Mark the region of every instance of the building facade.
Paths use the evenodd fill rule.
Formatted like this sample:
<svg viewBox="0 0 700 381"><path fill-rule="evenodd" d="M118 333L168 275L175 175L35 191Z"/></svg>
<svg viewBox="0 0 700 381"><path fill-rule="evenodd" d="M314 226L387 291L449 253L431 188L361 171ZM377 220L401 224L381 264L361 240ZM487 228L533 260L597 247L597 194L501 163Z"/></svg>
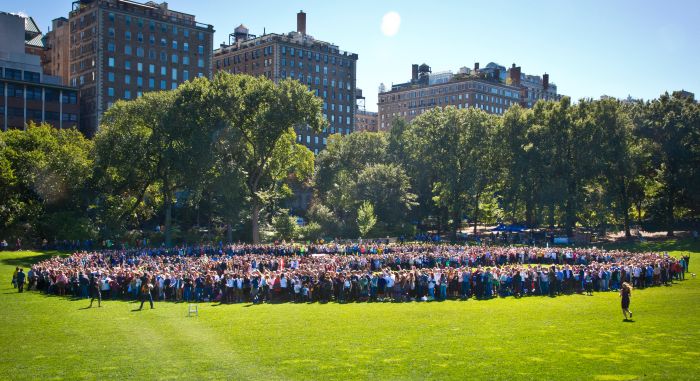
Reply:
<svg viewBox="0 0 700 381"><path fill-rule="evenodd" d="M560 99L555 85L549 83L549 77L547 73L541 77L522 74L520 67L514 65L509 69L491 62L484 68L479 68L479 63L475 63L474 69L461 68L457 74L443 71L433 74L431 68L425 64L412 66L412 77L410 82L393 85L389 91L381 85L378 97L378 131L387 131L391 126L391 121L395 118L402 118L409 122L422 113L433 108L451 106L459 108L475 107L492 114L503 114L511 105L518 104L524 107L531 107L539 99L553 100Z"/></svg>
<svg viewBox="0 0 700 381"><path fill-rule="evenodd" d="M355 115L355 126L354 131L378 132L378 113L370 111L358 110Z"/></svg>
<svg viewBox="0 0 700 381"><path fill-rule="evenodd" d="M26 52L41 53L41 50L36 50L37 27L33 20L29 24L25 17L0 12L0 80L0 126L3 130L12 129L24 129L30 122L39 123L45 122L57 128L69 128L77 126L79 113L78 96L77 89L62 85L60 78L43 74L41 63L41 56L36 54L30 54ZM34 34L30 39L24 38L28 34ZM30 25L30 30L26 29L26 25Z"/></svg>
<svg viewBox="0 0 700 381"><path fill-rule="evenodd" d="M97 130L102 114L118 99L133 99L148 91L174 89L181 83L197 76L211 76L211 60L213 45L213 26L196 22L194 15L170 10L166 2L159 4L152 2L142 3L126 0L82 0L74 2L68 20L68 38L69 54L65 54L62 37L67 33L56 33L50 44L51 48L61 46L52 58L57 60L46 65L58 75L67 66L69 71L69 85L80 88L80 129L88 136L93 136Z"/></svg>
<svg viewBox="0 0 700 381"><path fill-rule="evenodd" d="M68 85L70 78L69 63L70 45L69 47L70 37L70 31L68 19L61 17L52 20L52 28L45 36L44 42L45 46L42 63L45 72L61 78L63 85Z"/></svg>
<svg viewBox="0 0 700 381"><path fill-rule="evenodd" d="M319 97L323 99L323 111L330 125L320 133L313 132L308 127L300 126L296 128L298 142L305 145L316 154L326 146L328 136L337 133L345 135L354 131L354 125L357 54L341 51L336 45L316 39L306 33L306 14L300 11L297 15L297 31L284 34L265 34L261 36L250 35L248 27L241 25L230 35L228 44L223 44L214 51L214 72L224 71L236 74L240 73L266 77L276 82L286 78L292 78L304 84Z"/></svg>

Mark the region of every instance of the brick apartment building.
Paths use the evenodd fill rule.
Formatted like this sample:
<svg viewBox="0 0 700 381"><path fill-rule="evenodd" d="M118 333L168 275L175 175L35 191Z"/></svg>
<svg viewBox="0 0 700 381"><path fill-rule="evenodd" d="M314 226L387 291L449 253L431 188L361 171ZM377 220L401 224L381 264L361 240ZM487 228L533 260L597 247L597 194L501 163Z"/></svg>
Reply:
<svg viewBox="0 0 700 381"><path fill-rule="evenodd" d="M241 73L259 76L266 76L275 82L287 78L293 78L304 84L318 96L323 99L323 112L329 121L329 127L319 133L315 133L307 127L300 126L296 129L298 142L305 145L316 154L325 147L328 135L336 133L346 135L354 130L354 122L357 54L341 51L336 45L316 39L306 33L306 14L300 11L297 15L297 30L286 34L265 34L258 36L250 34L247 27L240 25L229 36L229 44L223 44L214 51L214 72L225 71L236 74Z"/></svg>
<svg viewBox="0 0 700 381"><path fill-rule="evenodd" d="M62 85L60 78L48 75L43 72L41 64L43 49L42 36L37 25L31 18L0 12L0 83L0 126L1 130L14 129L23 129L30 122L40 123L45 122L57 128L77 127L79 110L77 89Z"/></svg>
<svg viewBox="0 0 700 381"><path fill-rule="evenodd" d="M502 114L513 104L518 104L524 107L531 107L539 99L559 99L556 86L549 82L549 75L545 73L542 77L522 74L520 67L514 65L509 69L491 62L481 70L477 62L473 69L461 68L456 75L449 72L433 73L428 65L412 65L412 79L408 82L394 85L387 91L380 88L378 96L378 130L387 131L391 126L391 120L397 117L410 121L427 110L438 107L454 106L458 108L476 107L489 113Z"/></svg>
<svg viewBox="0 0 700 381"><path fill-rule="evenodd" d="M101 116L118 99L133 99L148 91L174 89L181 83L197 76L211 76L211 59L213 47L213 26L197 22L194 15L170 10L167 4L150 2L142 3L126 0L81 0L73 2L73 8L68 17L54 20L54 32L47 37L48 52L45 66L55 75L68 73L68 84L78 88L80 93L80 129L88 136L93 136L97 130Z"/></svg>
<svg viewBox="0 0 700 381"><path fill-rule="evenodd" d="M376 112L361 110L357 110L355 116L355 131L359 131L378 132L378 113Z"/></svg>

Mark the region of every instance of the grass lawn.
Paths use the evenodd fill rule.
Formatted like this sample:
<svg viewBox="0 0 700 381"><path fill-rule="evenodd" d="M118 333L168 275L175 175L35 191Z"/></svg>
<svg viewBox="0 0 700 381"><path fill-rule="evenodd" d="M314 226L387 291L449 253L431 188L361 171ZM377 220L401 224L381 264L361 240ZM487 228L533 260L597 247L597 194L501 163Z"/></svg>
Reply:
<svg viewBox="0 0 700 381"><path fill-rule="evenodd" d="M700 367L700 279L690 279L673 285L633 291L631 308L635 322L624 322L617 293L597 293L591 297L576 295L553 298L541 297L401 304L348 304L216 305L201 302L199 317L186 318L187 304L156 303L156 309L133 312L135 303L107 301L102 308L84 309L89 301L45 296L36 292L18 294L10 284L13 266L30 264L48 254L29 252L0 252L0 340L3 350L0 360L0 379L282 379L305 380L352 379L450 379L573 380L698 379ZM635 248L667 251L675 255L691 250L691 272L700 272L700 244L686 241L644 244Z"/></svg>

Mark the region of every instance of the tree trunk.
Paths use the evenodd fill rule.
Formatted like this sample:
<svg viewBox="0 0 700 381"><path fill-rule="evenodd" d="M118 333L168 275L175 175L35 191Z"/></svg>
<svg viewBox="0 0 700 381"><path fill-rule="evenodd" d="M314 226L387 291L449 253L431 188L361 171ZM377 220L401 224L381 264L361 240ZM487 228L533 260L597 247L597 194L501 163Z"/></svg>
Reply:
<svg viewBox="0 0 700 381"><path fill-rule="evenodd" d="M165 247L171 247L172 241L172 201L170 191L166 190L164 195L165 209Z"/></svg>
<svg viewBox="0 0 700 381"><path fill-rule="evenodd" d="M673 187L669 187L667 198L666 218L667 230L667 237L674 237L674 191Z"/></svg>
<svg viewBox="0 0 700 381"><path fill-rule="evenodd" d="M226 229L227 227L226 239L228 244L231 244L233 240L232 237L232 221L228 221L227 224Z"/></svg>
<svg viewBox="0 0 700 381"><path fill-rule="evenodd" d="M254 244L260 244L259 225L259 216L261 207L259 201L254 197L251 204L251 215L252 235L252 239Z"/></svg>
<svg viewBox="0 0 700 381"><path fill-rule="evenodd" d="M629 208L629 198L626 185L622 179L622 204L623 220L625 236L629 240L631 237L630 227Z"/></svg>
<svg viewBox="0 0 700 381"><path fill-rule="evenodd" d="M479 214L479 198L480 194L478 193L477 193L475 198L474 213L474 219L473 234L477 235L477 229Z"/></svg>

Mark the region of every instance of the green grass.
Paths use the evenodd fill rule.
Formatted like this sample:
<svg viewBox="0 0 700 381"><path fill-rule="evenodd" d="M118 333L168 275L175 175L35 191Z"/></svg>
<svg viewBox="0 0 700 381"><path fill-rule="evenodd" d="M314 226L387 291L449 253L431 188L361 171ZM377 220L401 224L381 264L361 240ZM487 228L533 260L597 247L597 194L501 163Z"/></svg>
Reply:
<svg viewBox="0 0 700 381"><path fill-rule="evenodd" d="M30 264L48 254L28 252L0 252L0 341L4 350L0 358L0 379L293 379L297 380L358 379L529 379L620 380L643 379L696 379L700 371L700 280L689 279L674 285L634 291L632 300L635 322L623 323L617 293L599 293L591 297L576 295L553 298L541 297L458 302L393 304L225 305L200 304L200 317L187 318L187 304L156 303L156 309L132 312L136 305L128 302L106 302L102 308L83 309L89 302L46 296L35 292L18 294L9 283L14 266ZM682 254L674 248L692 252L691 271L699 272L700 248L696 242L680 241L662 244L675 255Z"/></svg>

